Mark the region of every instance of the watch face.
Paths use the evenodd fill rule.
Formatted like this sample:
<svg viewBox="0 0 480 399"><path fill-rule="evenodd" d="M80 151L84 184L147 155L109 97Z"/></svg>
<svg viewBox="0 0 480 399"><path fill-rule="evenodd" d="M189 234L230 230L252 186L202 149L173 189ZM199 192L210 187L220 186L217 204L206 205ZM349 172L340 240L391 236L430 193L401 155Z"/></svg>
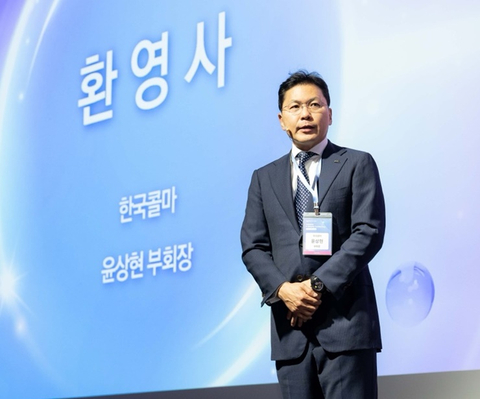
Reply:
<svg viewBox="0 0 480 399"><path fill-rule="evenodd" d="M311 284L314 291L320 292L324 289L324 285L322 281L317 277L316 276L312 276L311 280Z"/></svg>
<svg viewBox="0 0 480 399"><path fill-rule="evenodd" d="M321 292L322 290L323 292L324 286L323 282L319 281L318 281L316 285L316 287L317 291Z"/></svg>

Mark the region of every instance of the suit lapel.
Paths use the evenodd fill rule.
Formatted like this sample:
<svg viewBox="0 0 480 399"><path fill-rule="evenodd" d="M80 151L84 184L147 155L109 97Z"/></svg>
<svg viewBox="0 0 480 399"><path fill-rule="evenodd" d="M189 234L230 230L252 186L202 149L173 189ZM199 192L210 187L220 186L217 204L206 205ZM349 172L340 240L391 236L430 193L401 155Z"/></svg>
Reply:
<svg viewBox="0 0 480 399"><path fill-rule="evenodd" d="M288 154L274 162L275 167L270 174L272 188L286 215L299 234L300 232L296 218L291 178L291 171L290 152Z"/></svg>
<svg viewBox="0 0 480 399"><path fill-rule="evenodd" d="M344 165L347 159L345 155L347 149L344 149L335 145L329 141L322 155L322 165L318 188L319 192L319 204L321 204L326 194L327 193L336 177Z"/></svg>
<svg viewBox="0 0 480 399"><path fill-rule="evenodd" d="M291 152L274 162L275 168L273 168L270 174L272 188L285 213L297 232L300 234L300 231L296 217L293 196L291 177L291 164L290 160ZM322 166L318 189L319 191L319 203L320 205L333 182L347 160L345 154L347 150L337 146L329 141L322 155Z"/></svg>

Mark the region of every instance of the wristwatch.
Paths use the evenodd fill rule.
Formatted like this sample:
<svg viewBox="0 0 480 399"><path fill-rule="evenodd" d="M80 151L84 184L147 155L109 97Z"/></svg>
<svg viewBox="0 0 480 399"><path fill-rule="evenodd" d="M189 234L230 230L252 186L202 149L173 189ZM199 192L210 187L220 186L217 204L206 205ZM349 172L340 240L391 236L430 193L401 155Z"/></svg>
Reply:
<svg viewBox="0 0 480 399"><path fill-rule="evenodd" d="M326 287L324 284L317 276L313 275L312 275L310 279L311 281L311 286L313 290L319 293L323 293L326 291Z"/></svg>

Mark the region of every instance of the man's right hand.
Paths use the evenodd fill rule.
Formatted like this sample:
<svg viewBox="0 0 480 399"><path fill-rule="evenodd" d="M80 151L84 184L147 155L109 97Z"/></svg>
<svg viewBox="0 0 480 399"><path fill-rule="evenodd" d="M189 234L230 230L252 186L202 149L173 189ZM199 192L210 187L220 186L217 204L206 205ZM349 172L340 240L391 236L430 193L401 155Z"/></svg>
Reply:
<svg viewBox="0 0 480 399"><path fill-rule="evenodd" d="M305 281L292 283L286 282L281 285L278 291L277 295L285 304L289 310L287 317L290 321L292 327L301 327L303 323L311 319L315 311L317 310L321 303L321 294L314 291L311 287L310 279Z"/></svg>

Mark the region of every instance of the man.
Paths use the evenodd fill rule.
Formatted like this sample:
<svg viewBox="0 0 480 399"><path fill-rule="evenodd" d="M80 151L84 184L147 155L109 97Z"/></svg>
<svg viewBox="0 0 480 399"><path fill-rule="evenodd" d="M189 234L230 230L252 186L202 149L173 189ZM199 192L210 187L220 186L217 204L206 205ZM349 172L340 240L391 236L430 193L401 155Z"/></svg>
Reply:
<svg viewBox="0 0 480 399"><path fill-rule="evenodd" d="M271 330L272 359L276 361L277 375L284 398L371 399L377 397L376 353L381 349L380 327L374 291L368 263L382 247L385 227L385 207L377 166L369 154L335 145L327 139L327 131L332 122L332 113L327 83L316 73L297 71L281 84L278 95L280 124L292 141L291 152L254 172L248 194L248 198L241 236L244 263L260 287L263 297L262 305L266 303L271 306L272 317ZM318 229L320 239L304 241L302 225L307 226L307 231ZM320 247L329 254L321 254ZM303 251L307 247L314 252Z"/></svg>

